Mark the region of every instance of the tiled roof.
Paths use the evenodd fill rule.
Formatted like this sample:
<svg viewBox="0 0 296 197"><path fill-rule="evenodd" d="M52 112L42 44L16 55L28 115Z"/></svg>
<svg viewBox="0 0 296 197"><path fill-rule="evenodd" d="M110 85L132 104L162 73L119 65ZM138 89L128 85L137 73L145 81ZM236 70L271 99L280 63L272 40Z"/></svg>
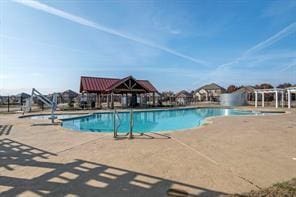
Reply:
<svg viewBox="0 0 296 197"><path fill-rule="evenodd" d="M115 78L111 78L91 77L83 76L81 77L80 86L80 92L84 91L89 92L94 92L92 93L101 92L106 92L110 91L110 88L114 87L121 82L123 82L126 78L121 79ZM156 88L147 80L135 80L149 92L158 92Z"/></svg>

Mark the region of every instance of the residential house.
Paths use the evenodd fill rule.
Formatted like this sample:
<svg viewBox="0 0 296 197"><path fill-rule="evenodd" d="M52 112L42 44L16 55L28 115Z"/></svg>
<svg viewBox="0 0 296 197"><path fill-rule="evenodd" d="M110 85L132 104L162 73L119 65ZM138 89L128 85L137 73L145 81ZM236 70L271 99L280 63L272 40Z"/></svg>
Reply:
<svg viewBox="0 0 296 197"><path fill-rule="evenodd" d="M255 88L251 86L245 86L241 87L237 90L232 93L244 93L246 95L246 99L248 103L255 100Z"/></svg>
<svg viewBox="0 0 296 197"><path fill-rule="evenodd" d="M191 103L193 98L192 94L185 90L183 90L177 93L175 98L178 105L187 105Z"/></svg>
<svg viewBox="0 0 296 197"><path fill-rule="evenodd" d="M23 92L21 93L16 95L16 102L22 105L25 101L27 99L31 97L29 94Z"/></svg>
<svg viewBox="0 0 296 197"><path fill-rule="evenodd" d="M194 92L194 100L199 101L215 101L213 102L219 101L220 94L225 93L226 91L224 88L214 83L213 83L202 86L195 91Z"/></svg>
<svg viewBox="0 0 296 197"><path fill-rule="evenodd" d="M72 101L80 95L74 91L69 89L70 90L67 90L61 93L61 97L63 98L63 102L68 103Z"/></svg>

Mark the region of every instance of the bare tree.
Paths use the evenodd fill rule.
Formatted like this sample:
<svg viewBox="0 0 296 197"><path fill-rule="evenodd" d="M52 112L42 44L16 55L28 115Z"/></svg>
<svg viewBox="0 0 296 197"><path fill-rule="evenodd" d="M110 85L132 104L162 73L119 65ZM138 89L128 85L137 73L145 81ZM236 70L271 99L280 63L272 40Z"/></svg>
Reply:
<svg viewBox="0 0 296 197"><path fill-rule="evenodd" d="M234 85L230 85L229 87L228 85L227 92L227 93L231 93L237 90L238 88Z"/></svg>

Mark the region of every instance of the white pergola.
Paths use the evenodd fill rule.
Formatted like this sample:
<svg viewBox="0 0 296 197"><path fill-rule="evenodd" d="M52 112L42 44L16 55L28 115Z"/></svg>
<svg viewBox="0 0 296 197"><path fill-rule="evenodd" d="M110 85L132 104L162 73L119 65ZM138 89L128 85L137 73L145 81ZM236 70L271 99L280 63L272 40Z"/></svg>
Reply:
<svg viewBox="0 0 296 197"><path fill-rule="evenodd" d="M287 88L288 98L288 108L291 108L291 97L292 95L290 94L295 93L296 93L296 87L289 87L291 88Z"/></svg>
<svg viewBox="0 0 296 197"><path fill-rule="evenodd" d="M261 94L262 96L262 105L260 106L264 107L265 100L264 98L264 94L267 93L271 93L275 94L275 107L277 108L279 107L278 100L278 95L280 92L281 96L281 107L284 107L284 95L287 90L288 104L288 108L291 108L291 95L292 93L296 93L296 87L288 87L290 88L283 89L279 88L269 89L256 89L254 90L255 94L255 107L258 107L258 94Z"/></svg>

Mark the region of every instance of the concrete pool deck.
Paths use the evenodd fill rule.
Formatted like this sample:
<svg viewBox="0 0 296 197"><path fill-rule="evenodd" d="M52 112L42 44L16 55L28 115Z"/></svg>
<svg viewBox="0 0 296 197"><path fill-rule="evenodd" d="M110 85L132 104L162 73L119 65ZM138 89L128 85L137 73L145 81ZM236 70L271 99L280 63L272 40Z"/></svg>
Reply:
<svg viewBox="0 0 296 197"><path fill-rule="evenodd" d="M111 133L84 133L67 130L57 125L47 125L49 120L18 119L18 114L0 115L0 191L2 196L47 196L145 196L164 196L175 192L206 196L217 196L225 194L246 192L267 186L296 177L296 109L290 109L289 113L283 114L263 116L218 117L211 120L213 123L183 132L172 132L160 135L151 133L132 140L126 139L114 140ZM276 110L273 108L264 108L264 110Z"/></svg>

